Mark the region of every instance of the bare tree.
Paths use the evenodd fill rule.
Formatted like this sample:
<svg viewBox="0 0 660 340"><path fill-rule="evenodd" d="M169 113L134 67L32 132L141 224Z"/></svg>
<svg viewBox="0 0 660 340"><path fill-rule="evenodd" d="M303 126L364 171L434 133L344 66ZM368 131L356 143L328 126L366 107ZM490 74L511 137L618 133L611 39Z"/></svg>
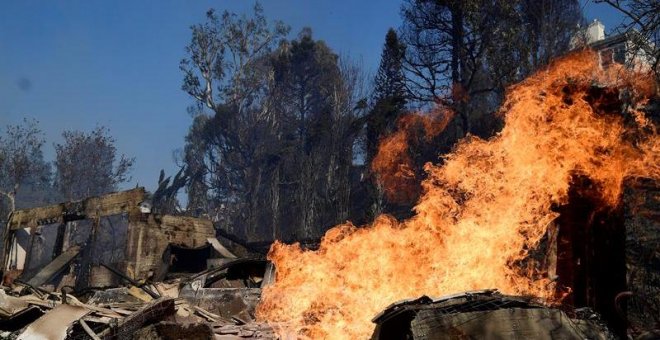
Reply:
<svg viewBox="0 0 660 340"><path fill-rule="evenodd" d="M161 169L158 181L158 187L151 196L152 213L153 212L160 214L175 214L180 212L181 208L177 197L179 190L187 184L187 179L185 175L185 165L172 177L171 176L165 177L165 172Z"/></svg>
<svg viewBox="0 0 660 340"><path fill-rule="evenodd" d="M427 104L440 103L455 110L463 133L475 132L472 114L497 107L507 86L521 79L556 56L567 52L570 39L578 24L583 21L578 0L535 1L529 0L506 1L499 0L406 0L402 8L403 23L400 36L407 47L404 62L408 97L418 103Z"/></svg>

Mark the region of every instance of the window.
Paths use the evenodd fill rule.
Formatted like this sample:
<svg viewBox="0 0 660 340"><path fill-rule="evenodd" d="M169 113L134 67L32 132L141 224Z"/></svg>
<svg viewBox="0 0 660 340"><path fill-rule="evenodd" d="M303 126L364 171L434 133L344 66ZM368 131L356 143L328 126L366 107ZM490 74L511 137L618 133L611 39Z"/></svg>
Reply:
<svg viewBox="0 0 660 340"><path fill-rule="evenodd" d="M612 49L605 49L607 50L603 50L600 52L601 66L603 67L607 67L611 65L614 61L613 54L614 56L614 52Z"/></svg>
<svg viewBox="0 0 660 340"><path fill-rule="evenodd" d="M622 64L626 64L626 50L625 45L619 45L614 48L614 53L613 58L614 62Z"/></svg>

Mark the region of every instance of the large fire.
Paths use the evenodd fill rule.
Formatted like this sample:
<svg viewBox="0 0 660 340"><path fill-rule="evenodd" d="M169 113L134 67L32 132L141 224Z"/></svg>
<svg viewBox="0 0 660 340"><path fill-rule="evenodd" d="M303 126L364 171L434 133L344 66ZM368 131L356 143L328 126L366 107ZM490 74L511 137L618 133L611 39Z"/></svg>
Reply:
<svg viewBox="0 0 660 340"><path fill-rule="evenodd" d="M279 329L284 337L343 339L367 339L373 331L372 317L388 305L398 300L426 295L438 296L475 289L496 288L507 294L534 295L549 301L556 299L556 288L543 269L532 266L522 269L520 263L539 242L557 215L551 206L565 204L571 180L575 175L588 176L599 190L603 200L613 205L619 202L624 178L630 176L660 177L660 141L652 127L635 107L626 108L607 102L606 98L628 96L631 102L642 104L656 90L639 76L614 68L601 70L593 53L583 52L559 60L510 89L501 112L505 117L505 126L499 134L487 140L470 137L463 139L440 165L427 164L428 177L422 184L424 192L415 208L416 216L402 223L383 215L368 226L358 228L350 224L340 225L328 231L317 251L303 250L297 244L289 245L276 242L268 255L277 268L277 282L264 291L257 315Z"/></svg>

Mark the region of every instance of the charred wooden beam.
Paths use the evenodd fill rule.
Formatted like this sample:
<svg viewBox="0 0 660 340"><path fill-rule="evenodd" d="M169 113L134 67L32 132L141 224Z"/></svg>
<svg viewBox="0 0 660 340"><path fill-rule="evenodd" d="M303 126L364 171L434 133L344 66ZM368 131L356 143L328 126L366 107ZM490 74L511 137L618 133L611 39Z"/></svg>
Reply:
<svg viewBox="0 0 660 340"><path fill-rule="evenodd" d="M101 266L107 269L116 275L130 283L134 286L135 286L141 289L154 299L157 299L161 296L154 292L143 285L123 274L119 271L105 264L101 263Z"/></svg>
<svg viewBox="0 0 660 340"><path fill-rule="evenodd" d="M145 200L146 194L144 188L137 188L131 190L113 193L107 195L96 197L91 197L80 201L66 202L58 204L28 209L14 211L9 220L8 227L11 230L55 223L63 223L70 221L101 216L106 216L118 214L129 211L137 211L139 203Z"/></svg>
<svg viewBox="0 0 660 340"><path fill-rule="evenodd" d="M78 255L80 251L80 247L76 246L70 248L56 258L43 268L34 276L27 281L27 284L33 287L38 287L44 284L50 280L53 276L59 272L67 265Z"/></svg>

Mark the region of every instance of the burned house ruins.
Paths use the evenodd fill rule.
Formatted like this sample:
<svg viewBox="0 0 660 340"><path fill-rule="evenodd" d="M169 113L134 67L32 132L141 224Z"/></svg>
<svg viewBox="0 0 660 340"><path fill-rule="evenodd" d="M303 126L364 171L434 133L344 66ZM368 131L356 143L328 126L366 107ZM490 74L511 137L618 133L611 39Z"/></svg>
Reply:
<svg viewBox="0 0 660 340"><path fill-rule="evenodd" d="M213 224L208 220L189 217L152 214L142 203L147 197L143 188L136 189L48 206L16 211L11 215L4 234L3 261L3 288L0 293L0 337L5 338L89 339L170 336L177 334L193 338L210 338L215 334L237 337L259 336L273 333L267 326L254 323L254 310L262 287L273 280L272 266L261 257L246 257L239 259L216 238ZM192 323L198 326L183 326Z"/></svg>
<svg viewBox="0 0 660 340"><path fill-rule="evenodd" d="M5 284L17 278L36 286L50 285L54 291L69 285L77 290L93 287L116 286L122 278L112 272L114 271L138 281L150 280L161 280L167 272L198 270L205 269L211 246L206 240L216 237L213 226L208 220L177 216L157 216L142 211L140 205L146 198L144 189L140 188L74 202L69 202L31 209L15 211L9 220L4 236L3 267Z"/></svg>

